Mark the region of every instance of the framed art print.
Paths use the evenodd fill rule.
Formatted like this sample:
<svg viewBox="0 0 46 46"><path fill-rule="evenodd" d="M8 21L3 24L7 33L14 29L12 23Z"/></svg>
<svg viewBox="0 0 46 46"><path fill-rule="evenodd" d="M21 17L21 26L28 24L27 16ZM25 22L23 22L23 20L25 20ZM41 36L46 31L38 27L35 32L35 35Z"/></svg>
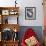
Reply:
<svg viewBox="0 0 46 46"><path fill-rule="evenodd" d="M25 10L25 19L28 20L35 20L36 18L36 8L34 7L26 7Z"/></svg>
<svg viewBox="0 0 46 46"><path fill-rule="evenodd" d="M9 15L9 10L2 10L2 15Z"/></svg>

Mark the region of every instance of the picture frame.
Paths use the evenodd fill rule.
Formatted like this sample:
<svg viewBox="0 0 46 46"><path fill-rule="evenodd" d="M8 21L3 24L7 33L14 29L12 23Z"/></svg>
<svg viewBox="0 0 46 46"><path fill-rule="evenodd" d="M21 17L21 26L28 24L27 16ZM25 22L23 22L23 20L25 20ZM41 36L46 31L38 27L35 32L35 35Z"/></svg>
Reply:
<svg viewBox="0 0 46 46"><path fill-rule="evenodd" d="M25 19L28 20L36 20L36 7L25 7Z"/></svg>
<svg viewBox="0 0 46 46"><path fill-rule="evenodd" d="M9 15L9 10L2 10L2 15Z"/></svg>

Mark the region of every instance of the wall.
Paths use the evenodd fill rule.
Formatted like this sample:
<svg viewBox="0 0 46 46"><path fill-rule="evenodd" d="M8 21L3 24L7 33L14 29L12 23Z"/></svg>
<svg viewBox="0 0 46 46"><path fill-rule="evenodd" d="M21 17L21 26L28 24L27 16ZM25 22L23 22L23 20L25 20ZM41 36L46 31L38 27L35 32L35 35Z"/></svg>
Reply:
<svg viewBox="0 0 46 46"><path fill-rule="evenodd" d="M32 0L34 1L30 0L23 0L25 1L21 0L22 1L19 1L21 5L20 11L21 9L20 14L21 15L19 19L22 26L42 26L43 24L43 14L42 7L43 9L42 4L42 0ZM25 7L36 7L36 20L25 20ZM20 19L21 17L21 21ZM23 23L23 24L22 25L22 23Z"/></svg>
<svg viewBox="0 0 46 46"><path fill-rule="evenodd" d="M19 12L20 17L19 18L19 22L20 26L43 26L43 11L42 0L32 0L34 1L30 0L20 0L22 1L18 0L17 1L18 4L16 5L20 7ZM25 20L25 7L36 7L36 20ZM10 6L15 6L15 5L14 1L16 0L8 0L10 1L6 0L0 0L0 6L4 7L5 5L5 7Z"/></svg>

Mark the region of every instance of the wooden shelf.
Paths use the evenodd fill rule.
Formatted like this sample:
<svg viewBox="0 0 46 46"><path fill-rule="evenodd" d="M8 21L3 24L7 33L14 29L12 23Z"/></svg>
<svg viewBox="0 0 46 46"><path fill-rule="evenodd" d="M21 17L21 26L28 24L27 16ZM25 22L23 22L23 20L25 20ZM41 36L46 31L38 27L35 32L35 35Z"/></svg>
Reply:
<svg viewBox="0 0 46 46"><path fill-rule="evenodd" d="M2 41L6 43L11 42L9 43L15 42L19 42L19 40L14 40L16 41L9 40L11 41Z"/></svg>
<svg viewBox="0 0 46 46"><path fill-rule="evenodd" d="M1 42L1 45L6 46L18 46L18 42L20 41L6 41L4 42L5 41Z"/></svg>
<svg viewBox="0 0 46 46"><path fill-rule="evenodd" d="M9 14L7 14L7 15L10 15L10 12L17 12L16 14L13 14L13 15L18 15L18 12L19 12L19 7L0 7L0 14L2 14L2 11L6 10ZM5 13L4 15L6 15ZM5 12L6 13L6 12Z"/></svg>
<svg viewBox="0 0 46 46"><path fill-rule="evenodd" d="M20 41L17 39L17 42L16 39L15 39L15 41L12 40L15 38L15 33L18 33L19 30L20 28L19 24L18 24L18 17L19 17L19 7L0 7L0 17L1 19L0 20L1 20L1 24L0 23L1 41L0 41L0 46L18 46L18 42ZM10 35L11 36L14 34L13 39L10 39L10 38L12 38L12 37L9 38L9 37L8 38L10 39L9 41L6 40L5 42L5 39L3 39L4 37L2 37L2 35L5 35L3 34L4 32L3 33L4 29L12 29L10 31L14 31L14 33L12 35ZM7 17L9 17L9 16L14 16L15 17L17 16L16 20L17 20L17 24L10 24L8 23L8 18ZM16 38L18 38L17 34L16 34ZM7 36L9 35L6 32ZM6 19L5 19L6 18ZM16 21L15 21L16 22Z"/></svg>
<svg viewBox="0 0 46 46"><path fill-rule="evenodd" d="M16 25L14 24L0 24L1 31L6 28L9 28L13 30L13 32L15 28L18 32L20 28L20 27L17 23Z"/></svg>
<svg viewBox="0 0 46 46"><path fill-rule="evenodd" d="M20 8L18 7L0 7L0 10L8 10L6 9L10 10L14 9L17 10Z"/></svg>

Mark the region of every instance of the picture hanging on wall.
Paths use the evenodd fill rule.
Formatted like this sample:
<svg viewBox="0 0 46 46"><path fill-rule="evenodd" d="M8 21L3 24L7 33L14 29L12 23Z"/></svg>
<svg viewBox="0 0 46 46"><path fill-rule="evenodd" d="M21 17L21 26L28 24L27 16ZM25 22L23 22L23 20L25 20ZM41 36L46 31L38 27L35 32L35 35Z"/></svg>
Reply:
<svg viewBox="0 0 46 46"><path fill-rule="evenodd" d="M28 20L35 20L36 18L36 7L25 7L25 19Z"/></svg>

